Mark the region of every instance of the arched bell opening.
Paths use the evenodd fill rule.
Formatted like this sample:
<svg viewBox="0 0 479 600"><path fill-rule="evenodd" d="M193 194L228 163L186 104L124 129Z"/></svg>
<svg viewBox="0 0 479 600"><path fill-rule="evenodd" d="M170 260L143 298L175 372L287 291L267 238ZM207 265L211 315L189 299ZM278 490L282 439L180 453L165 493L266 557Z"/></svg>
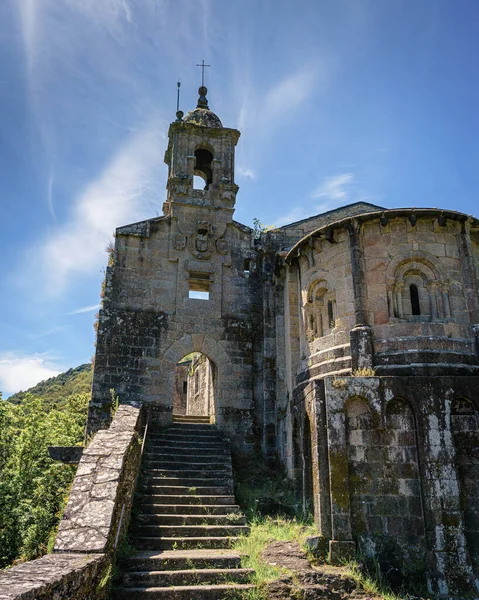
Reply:
<svg viewBox="0 0 479 600"><path fill-rule="evenodd" d="M216 365L204 354L200 352L193 352L182 358L176 365L175 376L173 406L173 416L208 416L211 422L215 422L216 371Z"/></svg>
<svg viewBox="0 0 479 600"><path fill-rule="evenodd" d="M213 180L213 155L209 150L202 148L198 148L195 152L194 182L194 189L200 189L199 184L202 180L205 184L203 189L207 191Z"/></svg>

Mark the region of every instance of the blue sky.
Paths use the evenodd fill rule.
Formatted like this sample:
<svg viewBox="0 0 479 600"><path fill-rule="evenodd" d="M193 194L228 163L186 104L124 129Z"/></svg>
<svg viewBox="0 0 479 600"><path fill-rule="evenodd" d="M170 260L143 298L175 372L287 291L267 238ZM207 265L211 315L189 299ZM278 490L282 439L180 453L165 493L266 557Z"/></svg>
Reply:
<svg viewBox="0 0 479 600"><path fill-rule="evenodd" d="M361 199L385 206L439 206L477 215L477 167L479 160L479 80L479 2L475 0L93 0L2 0L0 7L0 179L1 183L0 354L0 388L4 397L59 372L88 361L94 353L94 318L107 257L105 250L115 227L161 214L167 168L163 163L167 129L176 111L176 80L182 80L180 107L186 112L195 107L201 70L194 66L203 59L212 67L206 70L209 104L226 126L239 128L242 133L237 152L237 182L240 186L235 218L250 226L254 217L277 226Z"/></svg>

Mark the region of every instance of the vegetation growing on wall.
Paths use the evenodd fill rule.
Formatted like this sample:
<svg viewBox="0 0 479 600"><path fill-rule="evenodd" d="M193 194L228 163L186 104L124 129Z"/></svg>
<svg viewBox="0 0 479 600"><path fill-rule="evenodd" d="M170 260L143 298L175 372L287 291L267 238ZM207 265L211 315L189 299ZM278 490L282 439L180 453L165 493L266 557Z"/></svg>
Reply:
<svg viewBox="0 0 479 600"><path fill-rule="evenodd" d="M70 446L81 445L83 440L89 394L82 393L60 398L56 392L51 396L37 397L26 393L17 404L0 399L0 569L18 560L35 558L45 553L54 540L54 535L77 467L53 461L48 454L48 445Z"/></svg>

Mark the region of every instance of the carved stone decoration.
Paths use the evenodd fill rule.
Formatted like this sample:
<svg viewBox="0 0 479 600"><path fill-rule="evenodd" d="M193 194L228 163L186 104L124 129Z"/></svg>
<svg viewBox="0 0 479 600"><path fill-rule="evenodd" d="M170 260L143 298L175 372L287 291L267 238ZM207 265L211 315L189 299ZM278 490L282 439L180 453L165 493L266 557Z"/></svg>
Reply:
<svg viewBox="0 0 479 600"><path fill-rule="evenodd" d="M217 240L216 245L217 252L221 255L225 255L228 251L229 247L227 239L221 238Z"/></svg>
<svg viewBox="0 0 479 600"><path fill-rule="evenodd" d="M213 251L214 246L213 233L213 226L207 221L198 221L195 226L195 231L189 242L189 248L192 254L197 258L205 260L205 259L209 259Z"/></svg>
<svg viewBox="0 0 479 600"><path fill-rule="evenodd" d="M185 235L181 234L176 234L173 239L173 244L174 248L178 251L181 251L185 249L187 243L187 239Z"/></svg>

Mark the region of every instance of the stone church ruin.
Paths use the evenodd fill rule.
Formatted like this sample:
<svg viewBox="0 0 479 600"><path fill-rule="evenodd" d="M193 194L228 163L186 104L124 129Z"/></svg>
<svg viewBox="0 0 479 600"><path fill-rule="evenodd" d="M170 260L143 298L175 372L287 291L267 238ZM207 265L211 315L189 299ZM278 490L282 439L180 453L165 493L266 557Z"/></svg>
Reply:
<svg viewBox="0 0 479 600"><path fill-rule="evenodd" d="M388 561L387 554L397 552L424 565L431 591L439 595L458 595L475 588L479 569L479 324L479 221L470 216L443 209L388 209L360 202L263 233L256 239L252 229L232 219L239 186L235 183L235 149L241 133L226 127L207 106L206 89L201 87L198 108L170 124L165 161L168 167L167 194L162 216L116 229L114 265L107 268L105 295L100 313L89 429L94 432L108 421L111 387L123 403L138 402L150 407L157 423L170 424L175 413L207 416L231 441L235 453L262 453L266 460L278 460L295 483L303 503L313 511L318 530L328 541L333 561L349 555L357 549ZM211 391L202 405L194 406L195 376L180 380L181 359L190 355L203 356ZM201 190L194 186L194 177L201 177Z"/></svg>
<svg viewBox="0 0 479 600"><path fill-rule="evenodd" d="M479 593L479 220L447 209L404 208L386 209L363 201L265 232L257 232L233 219L238 186L235 182L235 150L241 132L226 127L209 108L204 86L200 88L197 108L185 115L180 111L169 129L165 162L169 170L162 216L117 228L113 264L107 268L103 303L100 309L88 434L96 434L78 467L86 478L101 439L107 445L126 443L148 415L151 448L165 446L157 452L204 452L210 446L223 457L226 438L237 456L261 454L268 463L279 464L293 481L304 511L313 513L318 532L326 540L333 563L359 552L376 558L386 570L399 562L422 574L435 598L458 598ZM112 550L131 508L131 497L113 486L106 495L104 530L76 516L85 510L78 475L56 542L57 553L88 552L103 556ZM139 465L139 450L134 447L116 480L134 482ZM112 388L121 405L110 429ZM222 489L230 484L230 465L225 458L222 467ZM143 462L155 470L155 458L150 452ZM234 505L230 490L222 496ZM163 539L173 539L172 525ZM235 527L244 527L239 515Z"/></svg>

